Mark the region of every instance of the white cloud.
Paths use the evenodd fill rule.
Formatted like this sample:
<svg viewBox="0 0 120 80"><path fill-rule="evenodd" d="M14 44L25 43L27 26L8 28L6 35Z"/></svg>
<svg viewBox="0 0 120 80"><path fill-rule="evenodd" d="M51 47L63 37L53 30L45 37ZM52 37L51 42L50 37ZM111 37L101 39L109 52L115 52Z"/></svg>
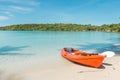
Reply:
<svg viewBox="0 0 120 80"><path fill-rule="evenodd" d="M0 0L0 2L12 1L13 0Z"/></svg>
<svg viewBox="0 0 120 80"><path fill-rule="evenodd" d="M0 11L6 11L14 13L15 12L19 12L22 13L20 12L24 13L29 12L35 9L35 7L39 5L41 3L37 0L0 0ZM4 4L5 2L5 6ZM7 5L6 6L6 4L7 4Z"/></svg>
<svg viewBox="0 0 120 80"><path fill-rule="evenodd" d="M18 1L14 1L14 3L23 4L27 5L36 6L40 4L40 2L35 0L27 0L21 1L23 0L16 0ZM12 2L13 2L13 1L12 0Z"/></svg>
<svg viewBox="0 0 120 80"><path fill-rule="evenodd" d="M20 14L29 13L35 9L37 5L38 6L40 4L39 0L0 0L0 21L4 21L10 19L10 18L15 16L15 14L19 13Z"/></svg>
<svg viewBox="0 0 120 80"><path fill-rule="evenodd" d="M0 0L0 2L6 2L19 4L23 4L28 5L35 6L40 4L40 2L36 0Z"/></svg>
<svg viewBox="0 0 120 80"><path fill-rule="evenodd" d="M3 13L5 13L5 14L11 17L14 16L14 15L7 11Z"/></svg>
<svg viewBox="0 0 120 80"><path fill-rule="evenodd" d="M0 21L8 20L9 18L10 17L4 16L0 16Z"/></svg>
<svg viewBox="0 0 120 80"><path fill-rule="evenodd" d="M30 8L18 6L9 6L10 9L20 11L31 11L33 9Z"/></svg>
<svg viewBox="0 0 120 80"><path fill-rule="evenodd" d="M14 15L10 12L8 11L0 11L0 14L5 15L11 17Z"/></svg>

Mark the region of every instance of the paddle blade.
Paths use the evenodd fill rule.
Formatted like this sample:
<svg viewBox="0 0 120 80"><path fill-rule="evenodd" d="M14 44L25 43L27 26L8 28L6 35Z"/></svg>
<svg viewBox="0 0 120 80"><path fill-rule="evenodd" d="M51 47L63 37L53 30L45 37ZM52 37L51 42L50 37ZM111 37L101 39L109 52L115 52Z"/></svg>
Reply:
<svg viewBox="0 0 120 80"><path fill-rule="evenodd" d="M106 51L100 54L102 55L106 55L106 57L112 57L116 54L114 52L110 51Z"/></svg>

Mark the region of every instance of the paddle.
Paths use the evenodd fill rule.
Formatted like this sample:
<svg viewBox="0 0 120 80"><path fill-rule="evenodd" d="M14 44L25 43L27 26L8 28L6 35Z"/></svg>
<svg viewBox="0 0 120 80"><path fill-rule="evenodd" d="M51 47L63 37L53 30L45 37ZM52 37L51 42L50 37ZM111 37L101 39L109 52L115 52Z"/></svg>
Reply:
<svg viewBox="0 0 120 80"><path fill-rule="evenodd" d="M100 54L101 55L106 55L106 57L112 57L116 54L112 51L106 51Z"/></svg>

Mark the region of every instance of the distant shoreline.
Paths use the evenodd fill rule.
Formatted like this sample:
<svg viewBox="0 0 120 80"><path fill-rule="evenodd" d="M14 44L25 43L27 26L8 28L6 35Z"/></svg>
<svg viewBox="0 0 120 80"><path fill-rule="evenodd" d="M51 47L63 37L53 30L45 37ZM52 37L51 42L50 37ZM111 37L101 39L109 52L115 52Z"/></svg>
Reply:
<svg viewBox="0 0 120 80"><path fill-rule="evenodd" d="M90 24L86 25L76 24L64 24L60 23L62 24L24 24L12 25L8 26L0 27L0 30L6 30L21 31L93 31L108 32L120 32L120 24L106 24L99 26L92 25Z"/></svg>

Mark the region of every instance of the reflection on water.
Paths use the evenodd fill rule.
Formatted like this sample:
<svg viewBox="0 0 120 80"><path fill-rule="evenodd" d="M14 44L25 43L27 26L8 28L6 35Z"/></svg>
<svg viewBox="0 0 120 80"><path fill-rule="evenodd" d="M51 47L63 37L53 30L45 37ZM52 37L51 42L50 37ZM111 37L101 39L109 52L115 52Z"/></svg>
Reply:
<svg viewBox="0 0 120 80"><path fill-rule="evenodd" d="M22 53L14 53L14 51L20 51L25 48L29 46L22 46L18 47L8 46L4 46L0 48L0 55L26 55Z"/></svg>
<svg viewBox="0 0 120 80"><path fill-rule="evenodd" d="M96 52L101 53L105 51L109 51L120 52L120 46L116 46L115 44L109 43L92 43L94 44L83 45L79 45L77 46L81 46L83 47L77 49L84 50L90 51L93 50L93 52Z"/></svg>

